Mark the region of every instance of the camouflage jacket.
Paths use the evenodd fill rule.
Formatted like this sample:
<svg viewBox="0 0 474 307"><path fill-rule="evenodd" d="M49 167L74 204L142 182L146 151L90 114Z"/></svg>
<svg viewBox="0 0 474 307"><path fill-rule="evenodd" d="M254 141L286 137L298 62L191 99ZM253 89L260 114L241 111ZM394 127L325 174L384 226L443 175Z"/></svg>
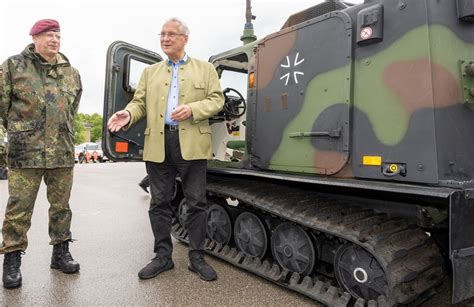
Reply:
<svg viewBox="0 0 474 307"><path fill-rule="evenodd" d="M70 167L74 166L74 118L78 108L82 90L82 85L78 71L70 65L69 61L63 54L59 53L55 64L49 64L41 56L35 52L34 45L30 43L21 54L10 57L5 61L0 69L0 115L8 134L7 159L9 168L47 168Z"/></svg>

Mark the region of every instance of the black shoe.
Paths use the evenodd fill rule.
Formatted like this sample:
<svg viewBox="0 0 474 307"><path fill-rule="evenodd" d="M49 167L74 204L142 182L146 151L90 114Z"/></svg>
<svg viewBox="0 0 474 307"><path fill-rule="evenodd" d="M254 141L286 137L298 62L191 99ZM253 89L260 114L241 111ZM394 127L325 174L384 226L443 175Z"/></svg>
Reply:
<svg viewBox="0 0 474 307"><path fill-rule="evenodd" d="M80 265L73 258L69 250L69 241L65 241L54 245L53 250L51 262L51 268L60 270L64 273L68 274L77 273L80 269Z"/></svg>
<svg viewBox="0 0 474 307"><path fill-rule="evenodd" d="M161 258L157 256L156 257L152 259L152 261L148 264L138 273L138 277L141 279L149 279L155 277L159 274L166 271L170 270L174 268L174 264L171 258Z"/></svg>
<svg viewBox="0 0 474 307"><path fill-rule="evenodd" d="M149 193L148 189L148 185L142 181L138 184L146 193Z"/></svg>
<svg viewBox="0 0 474 307"><path fill-rule="evenodd" d="M198 254L196 255L190 256L189 260L190 262L188 266L189 270L198 274L200 278L206 281L212 281L217 279L217 274L213 268L204 260L204 254Z"/></svg>
<svg viewBox="0 0 474 307"><path fill-rule="evenodd" d="M3 273L3 286L8 289L16 288L22 286L22 277L20 269L21 263L21 255L25 253L19 250L4 254Z"/></svg>

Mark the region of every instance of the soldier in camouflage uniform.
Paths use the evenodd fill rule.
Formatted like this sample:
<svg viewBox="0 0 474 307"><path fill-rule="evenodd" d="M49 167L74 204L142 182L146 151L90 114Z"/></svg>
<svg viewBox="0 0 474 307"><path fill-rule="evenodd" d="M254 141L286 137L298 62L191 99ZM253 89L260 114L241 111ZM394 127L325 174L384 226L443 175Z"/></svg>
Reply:
<svg viewBox="0 0 474 307"><path fill-rule="evenodd" d="M80 76L77 70L71 66L67 58L59 52L60 44L60 28L57 20L45 19L37 22L30 31L34 42L27 46L21 54L10 57L3 64L0 71L0 78L3 82L0 103L0 114L7 129L9 141L7 151L9 174L9 197L2 230L3 240L0 252L5 254L3 269L3 283L5 288L13 288L21 286L22 278L20 270L21 256L27 248L27 232L30 227L33 208L42 178L47 185L47 197L50 204L49 213L49 226L50 244L54 245L51 264L51 268L60 270L65 273L75 273L79 271L79 265L71 256L68 245L71 240L70 224L72 215L69 205L69 201L73 178L74 154L74 118L77 111L82 91Z"/></svg>

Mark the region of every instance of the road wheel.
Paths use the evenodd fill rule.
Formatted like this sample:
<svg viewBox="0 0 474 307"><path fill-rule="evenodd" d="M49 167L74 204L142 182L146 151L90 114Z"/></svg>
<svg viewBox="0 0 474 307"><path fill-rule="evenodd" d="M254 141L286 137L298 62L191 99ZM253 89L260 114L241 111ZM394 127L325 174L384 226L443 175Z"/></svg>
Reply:
<svg viewBox="0 0 474 307"><path fill-rule="evenodd" d="M336 254L334 266L337 279L340 285L353 296L357 298L362 298L366 300L375 300L382 295L387 296L387 292L388 286L387 279L383 270L379 263L371 253L359 246L351 243L340 246Z"/></svg>
<svg viewBox="0 0 474 307"><path fill-rule="evenodd" d="M289 222L285 222L277 226L274 231L272 237L272 252L274 257L280 265L282 267L292 272L296 272L303 275L307 275L313 271L316 259L316 253L313 244L309 235L299 226Z"/></svg>
<svg viewBox="0 0 474 307"><path fill-rule="evenodd" d="M255 214L248 212L244 212L239 215L235 221L234 226L234 236L235 242L237 246L244 254L255 257L262 258L265 254L267 250L268 241L267 237L267 233L263 223L261 221Z"/></svg>
<svg viewBox="0 0 474 307"><path fill-rule="evenodd" d="M230 217L226 210L222 206L218 205L212 205L207 212L207 234L209 238L219 243L224 244L228 244L231 238L232 230L232 226Z"/></svg>

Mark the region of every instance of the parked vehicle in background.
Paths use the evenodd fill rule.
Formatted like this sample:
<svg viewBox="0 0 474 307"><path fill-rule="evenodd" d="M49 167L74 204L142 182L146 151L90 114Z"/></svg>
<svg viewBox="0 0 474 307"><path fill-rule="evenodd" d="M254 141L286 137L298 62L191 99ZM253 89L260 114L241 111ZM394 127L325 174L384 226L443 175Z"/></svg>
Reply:
<svg viewBox="0 0 474 307"><path fill-rule="evenodd" d="M108 160L108 159L103 153L101 146L102 145L98 143L86 142L88 143L83 143L75 146L75 163L92 162L104 162Z"/></svg>
<svg viewBox="0 0 474 307"><path fill-rule="evenodd" d="M84 150L84 145L82 144L78 145L76 145L74 151L75 149L75 163L81 163L83 162L84 154L83 156Z"/></svg>

